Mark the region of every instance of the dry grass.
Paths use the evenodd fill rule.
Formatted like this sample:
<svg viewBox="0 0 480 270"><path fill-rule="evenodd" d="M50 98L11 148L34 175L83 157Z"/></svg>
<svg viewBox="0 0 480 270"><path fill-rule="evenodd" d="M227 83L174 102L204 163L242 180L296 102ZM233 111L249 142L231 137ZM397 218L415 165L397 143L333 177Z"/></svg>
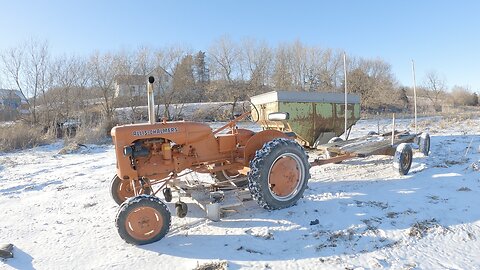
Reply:
<svg viewBox="0 0 480 270"><path fill-rule="evenodd" d="M20 122L11 125L5 126L0 127L0 151L5 152L11 151L19 149L25 149L52 142L54 137L49 133L45 134L42 130L42 128L37 126L33 126L25 123Z"/></svg>
<svg viewBox="0 0 480 270"><path fill-rule="evenodd" d="M111 142L110 131L113 126L113 124L107 121L104 121L99 124L94 126L83 126L79 127L76 133L75 137L66 140L72 141L78 144L103 144Z"/></svg>

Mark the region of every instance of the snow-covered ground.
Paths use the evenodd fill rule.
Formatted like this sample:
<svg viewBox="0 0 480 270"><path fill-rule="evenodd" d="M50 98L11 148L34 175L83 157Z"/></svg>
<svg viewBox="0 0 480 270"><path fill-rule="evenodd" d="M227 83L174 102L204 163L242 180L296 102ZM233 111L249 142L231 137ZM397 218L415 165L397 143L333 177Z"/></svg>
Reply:
<svg viewBox="0 0 480 270"><path fill-rule="evenodd" d="M60 155L61 143L13 153L0 153L0 243L13 243L15 258L0 262L0 269L190 269L215 261L226 261L229 269L439 269L480 269L480 177L479 170L480 120L446 120L439 118L420 119L421 129L428 129L432 136L431 156L415 154L411 172L406 176L399 176L392 168L392 158L380 156L358 159L312 168L310 181L304 197L297 205L290 208L271 212L262 209L253 201L248 201L234 213L230 213L219 222L206 220L202 211L193 203L189 203L189 214L185 219L174 218L170 233L159 242L142 246L127 245L118 235L113 222L118 208L109 195L109 182L115 171L115 160L112 146L91 146L76 153ZM353 128L352 137L360 136L378 128L389 132L389 120L362 120ZM412 120L397 120L398 125L408 128ZM190 177L204 178L209 176L198 174ZM174 213L173 205L169 204L170 210Z"/></svg>

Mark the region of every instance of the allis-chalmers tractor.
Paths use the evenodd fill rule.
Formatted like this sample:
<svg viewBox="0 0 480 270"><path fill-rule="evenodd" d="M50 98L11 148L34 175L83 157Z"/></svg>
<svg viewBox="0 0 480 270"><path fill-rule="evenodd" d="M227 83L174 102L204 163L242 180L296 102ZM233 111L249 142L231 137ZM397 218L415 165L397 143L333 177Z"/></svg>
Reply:
<svg viewBox="0 0 480 270"><path fill-rule="evenodd" d="M249 110L215 131L207 124L181 121L177 122L155 121L153 106L153 88L154 78L150 76L148 86L148 103L149 123L127 125L114 127L111 132L115 146L117 162L117 172L111 183L111 195L120 206L116 219L116 224L119 234L125 241L135 244L145 244L160 240L166 235L170 227L171 215L166 204L155 195L162 193L166 202L171 202L176 192L175 208L177 217L185 217L188 211L187 206L180 198L189 196L207 211L207 217L213 220L219 220L220 206L224 209L239 205L243 199L254 198L262 208L272 210L293 206L302 196L310 178L309 167L375 155L394 155L393 164L395 169L401 175L407 174L411 167L413 156L412 149L417 149L426 157L430 150L430 139L429 134L395 130L395 121L392 122L392 131L384 134L373 133L366 136L343 141L335 135L347 134L347 121L350 128L359 117L359 96L341 110L337 94L271 92L255 97L261 111L252 103L264 130L256 133L250 130L238 128L236 123L250 115ZM313 147L322 151L326 158L316 159L310 163L304 149L297 141L308 147ZM187 181L188 173L211 173L216 182L198 181ZM338 117L342 111L345 118L345 129L340 131ZM328 143L317 145L317 141L328 141Z"/></svg>
<svg viewBox="0 0 480 270"><path fill-rule="evenodd" d="M134 124L114 127L111 132L114 144L117 161L117 171L111 185L112 198L121 205L116 218L116 224L119 234L126 242L134 244L145 244L157 241L164 237L170 229L171 215L165 203L157 195L160 191L167 202L172 201L172 192L180 193L186 188L180 184L180 178L185 171L189 172L210 173L216 178L215 184L201 185L213 193L226 187L232 188L248 188L252 198L262 207L269 210L285 208L294 205L302 196L310 178L308 158L304 150L294 139L291 134L275 130L266 130L256 133L249 130L237 128L236 122L248 116L250 112L246 112L224 126L213 131L208 124L182 121L155 121L153 106L153 88L154 78L150 76L148 86L148 102L149 124ZM187 213L187 204L183 203L179 194L175 207L177 216L185 217Z"/></svg>

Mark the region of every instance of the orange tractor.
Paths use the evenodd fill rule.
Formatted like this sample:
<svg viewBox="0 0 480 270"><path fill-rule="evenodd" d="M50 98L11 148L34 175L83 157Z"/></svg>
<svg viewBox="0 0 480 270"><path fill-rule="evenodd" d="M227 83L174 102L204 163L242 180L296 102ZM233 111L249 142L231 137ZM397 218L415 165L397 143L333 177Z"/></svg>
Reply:
<svg viewBox="0 0 480 270"><path fill-rule="evenodd" d="M172 215L166 205L157 195L162 192L165 201L170 202L173 198L172 193L179 192L178 200L175 204L177 217L185 217L188 211L187 206L181 199L180 193L189 188L200 188L214 194L218 191L244 188L248 186L250 196L266 209L279 209L292 206L302 197L310 177L308 157L304 150L294 139L294 135L276 130L266 130L256 133L250 130L237 128L236 123L248 116L251 112L246 112L224 126L213 131L208 124L181 121L177 122L155 121L153 106L153 88L154 78L150 76L148 86L148 102L149 124L134 124L114 127L111 132L114 144L117 161L117 170L111 184L111 194L116 203L121 205L116 218L116 224L119 234L126 242L139 245L154 242L163 238L169 230ZM185 185L179 178L186 172L211 173L217 180L212 184ZM219 199L212 195L212 202Z"/></svg>

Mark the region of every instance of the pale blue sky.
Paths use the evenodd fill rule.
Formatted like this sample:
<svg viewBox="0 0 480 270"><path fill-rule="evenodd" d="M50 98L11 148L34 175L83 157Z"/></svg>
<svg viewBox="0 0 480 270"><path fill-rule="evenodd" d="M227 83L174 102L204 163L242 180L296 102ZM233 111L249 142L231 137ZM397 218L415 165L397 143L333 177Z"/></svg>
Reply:
<svg viewBox="0 0 480 270"><path fill-rule="evenodd" d="M379 57L391 63L397 79L404 85L411 85L411 58L416 62L418 81L421 81L427 71L434 70L445 76L449 87L456 84L469 86L475 91L480 91L480 76L478 69L480 62L480 1L409 0L399 1L352 1L273 1L269 0L215 1L114 1L89 0L85 1L47 0L42 1L0 0L0 50L11 47L32 37L48 40L53 54L66 54L86 55L96 50L111 51L122 49L134 49L141 45L157 47L179 44L185 45L194 50L207 50L211 43L223 35L227 35L234 40L239 41L244 38L253 38L268 42L272 47L284 42L299 40L306 44L344 50L351 55L373 58Z"/></svg>

